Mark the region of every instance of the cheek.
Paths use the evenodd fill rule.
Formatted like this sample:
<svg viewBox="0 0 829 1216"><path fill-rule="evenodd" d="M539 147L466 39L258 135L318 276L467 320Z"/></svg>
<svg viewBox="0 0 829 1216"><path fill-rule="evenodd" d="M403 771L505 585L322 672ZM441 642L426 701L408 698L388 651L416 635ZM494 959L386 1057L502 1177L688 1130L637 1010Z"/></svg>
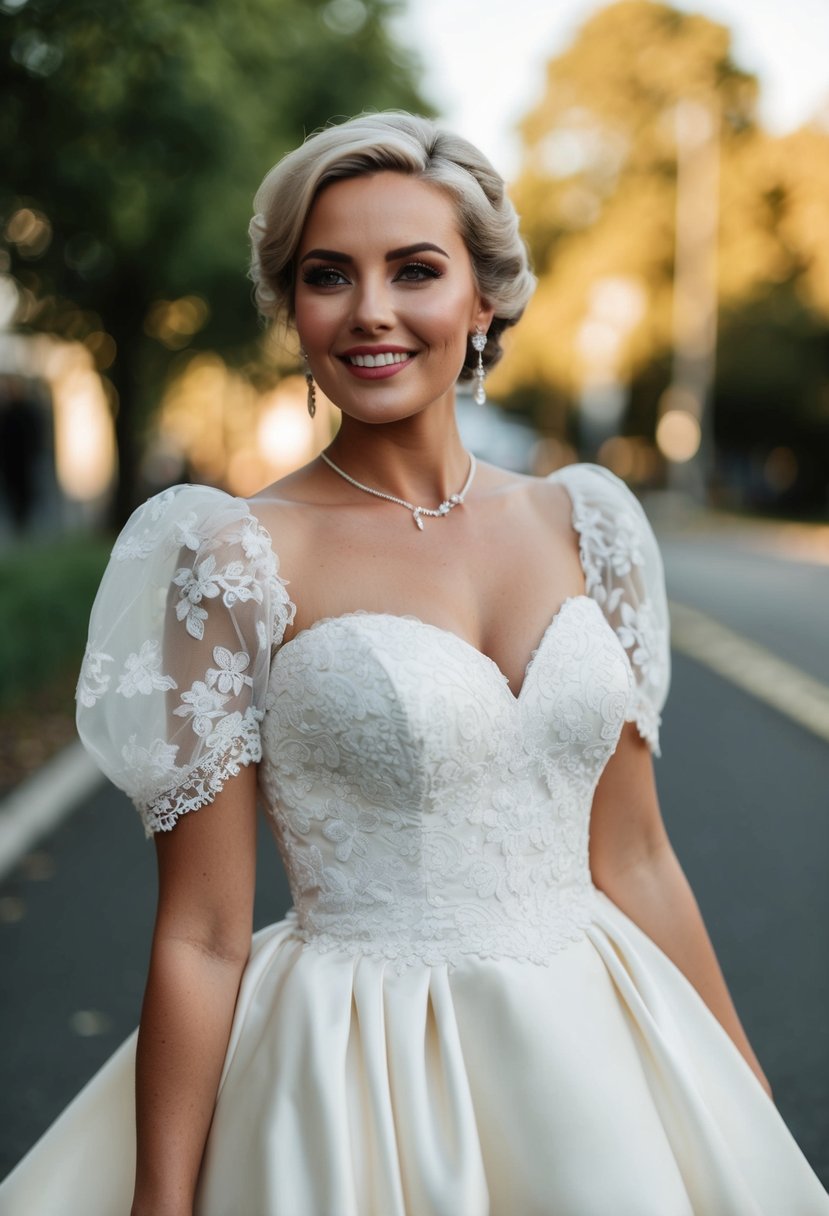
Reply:
<svg viewBox="0 0 829 1216"><path fill-rule="evenodd" d="M472 311L466 292L457 293L427 302L418 309L417 316L411 319L412 328L418 328L436 344L444 345L448 347L465 346L471 322L469 321Z"/></svg>
<svg viewBox="0 0 829 1216"><path fill-rule="evenodd" d="M332 307L333 300L305 294L298 290L294 304L294 319L296 330L304 344L312 345L317 341L323 340L337 320L336 308Z"/></svg>

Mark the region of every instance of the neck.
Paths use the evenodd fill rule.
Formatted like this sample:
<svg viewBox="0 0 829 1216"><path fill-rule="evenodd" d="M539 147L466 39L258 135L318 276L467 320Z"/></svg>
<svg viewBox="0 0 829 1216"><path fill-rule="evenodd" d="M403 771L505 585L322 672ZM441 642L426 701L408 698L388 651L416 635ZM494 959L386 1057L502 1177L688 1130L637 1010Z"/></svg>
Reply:
<svg viewBox="0 0 829 1216"><path fill-rule="evenodd" d="M470 466L470 456L463 444L452 412L450 421L442 427L435 426L436 419L419 417L398 422L374 426L344 416L341 428L328 450L331 459L351 476L371 487L419 505L434 506L460 490L466 481Z"/></svg>

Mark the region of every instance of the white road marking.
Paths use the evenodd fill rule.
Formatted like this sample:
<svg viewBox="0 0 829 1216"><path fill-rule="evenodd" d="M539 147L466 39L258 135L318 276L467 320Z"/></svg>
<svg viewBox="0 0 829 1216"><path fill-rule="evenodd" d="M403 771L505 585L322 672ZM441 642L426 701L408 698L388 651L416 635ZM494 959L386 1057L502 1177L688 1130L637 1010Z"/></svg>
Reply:
<svg viewBox="0 0 829 1216"><path fill-rule="evenodd" d="M672 648L695 660L823 739L829 743L829 686L775 655L764 647L743 637L697 609L672 600L670 606Z"/></svg>
<svg viewBox="0 0 829 1216"><path fill-rule="evenodd" d="M18 786L0 802L0 881L12 870L21 858L94 792L104 781L104 777L78 741L56 754L44 766Z"/></svg>

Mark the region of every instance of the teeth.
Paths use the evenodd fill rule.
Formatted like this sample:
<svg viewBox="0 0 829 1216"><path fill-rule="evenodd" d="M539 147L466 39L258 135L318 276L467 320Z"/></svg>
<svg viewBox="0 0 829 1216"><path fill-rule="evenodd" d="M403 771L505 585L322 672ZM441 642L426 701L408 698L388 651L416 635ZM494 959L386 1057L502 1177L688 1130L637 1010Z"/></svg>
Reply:
<svg viewBox="0 0 829 1216"><path fill-rule="evenodd" d="M376 355L359 355L347 356L349 362L359 367L377 367L406 362L411 356L407 353L401 353L383 352Z"/></svg>

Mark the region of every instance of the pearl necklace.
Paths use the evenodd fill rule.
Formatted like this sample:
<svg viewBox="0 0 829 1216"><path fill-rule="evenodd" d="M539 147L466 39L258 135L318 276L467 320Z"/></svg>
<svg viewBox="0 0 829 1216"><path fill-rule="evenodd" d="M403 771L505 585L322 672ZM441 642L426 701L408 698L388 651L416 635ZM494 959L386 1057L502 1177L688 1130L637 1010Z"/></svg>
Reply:
<svg viewBox="0 0 829 1216"><path fill-rule="evenodd" d="M365 492L404 507L411 511L415 525L422 531L424 527L422 517L426 516L438 518L445 516L457 506L462 505L476 473L476 459L470 452L470 467L466 481L461 490L445 500L435 509L418 506L398 497L378 490L361 483L338 467L325 453L321 451L320 456L330 468L352 485Z"/></svg>

